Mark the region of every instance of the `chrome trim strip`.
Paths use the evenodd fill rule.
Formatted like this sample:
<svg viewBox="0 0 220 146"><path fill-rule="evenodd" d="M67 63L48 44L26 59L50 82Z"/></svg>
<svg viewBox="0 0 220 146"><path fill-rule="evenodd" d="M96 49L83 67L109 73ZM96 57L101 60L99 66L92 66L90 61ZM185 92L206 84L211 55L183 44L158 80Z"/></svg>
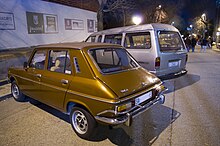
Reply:
<svg viewBox="0 0 220 146"><path fill-rule="evenodd" d="M121 116L122 117L110 118L99 116L100 115L95 116L95 119L102 122L113 125L121 124L126 122L129 127L131 123L131 119L134 118L147 110L153 106L157 104L161 104L164 103L165 99L164 95L160 95L157 99L155 99L152 101L148 103L143 106L139 105L135 107L139 107L139 108L129 113L127 113Z"/></svg>
<svg viewBox="0 0 220 146"><path fill-rule="evenodd" d="M12 76L18 77L25 80L30 81L35 83L40 84L40 80L39 82L26 78L23 77L18 75L14 74L11 73Z"/></svg>

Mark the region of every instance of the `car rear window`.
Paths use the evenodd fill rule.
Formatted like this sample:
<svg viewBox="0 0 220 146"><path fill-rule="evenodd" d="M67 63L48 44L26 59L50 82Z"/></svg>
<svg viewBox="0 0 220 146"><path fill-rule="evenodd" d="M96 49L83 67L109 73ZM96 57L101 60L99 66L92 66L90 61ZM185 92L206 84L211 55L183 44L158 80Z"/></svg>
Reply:
<svg viewBox="0 0 220 146"><path fill-rule="evenodd" d="M163 52L177 51L185 49L184 48L184 46L181 38L178 32L168 31L159 31L157 33L158 35L158 39L160 47L160 51Z"/></svg>
<svg viewBox="0 0 220 146"><path fill-rule="evenodd" d="M115 72L124 71L130 69L132 69L138 67L138 65L137 63L130 55L125 49L115 48L100 48L98 49L90 49L89 52L91 57L92 57L96 64L99 68L102 73L111 73Z"/></svg>

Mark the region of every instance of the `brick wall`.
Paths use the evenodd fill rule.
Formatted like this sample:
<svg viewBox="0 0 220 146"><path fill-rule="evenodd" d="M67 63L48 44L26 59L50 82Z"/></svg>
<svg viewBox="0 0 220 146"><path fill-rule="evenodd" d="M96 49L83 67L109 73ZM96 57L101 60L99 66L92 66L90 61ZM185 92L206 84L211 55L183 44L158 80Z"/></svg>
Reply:
<svg viewBox="0 0 220 146"><path fill-rule="evenodd" d="M44 0L44 1L56 3L68 6L79 8L92 11L97 12L99 7L99 5L98 0Z"/></svg>

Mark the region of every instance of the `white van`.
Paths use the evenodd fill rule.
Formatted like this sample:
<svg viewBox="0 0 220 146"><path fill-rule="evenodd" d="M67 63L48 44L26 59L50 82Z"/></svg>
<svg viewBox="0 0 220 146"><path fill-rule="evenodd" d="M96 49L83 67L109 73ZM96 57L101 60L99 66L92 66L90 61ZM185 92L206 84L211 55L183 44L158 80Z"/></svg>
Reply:
<svg viewBox="0 0 220 146"><path fill-rule="evenodd" d="M128 51L139 63L142 66L146 69L155 74L159 77L170 75L177 75L184 74L187 72L185 69L188 56L185 45L181 36L178 30L174 26L166 24L158 24L150 24L131 26L110 29L97 32L90 35L86 40L86 42L99 42L108 43L119 44L125 47Z"/></svg>

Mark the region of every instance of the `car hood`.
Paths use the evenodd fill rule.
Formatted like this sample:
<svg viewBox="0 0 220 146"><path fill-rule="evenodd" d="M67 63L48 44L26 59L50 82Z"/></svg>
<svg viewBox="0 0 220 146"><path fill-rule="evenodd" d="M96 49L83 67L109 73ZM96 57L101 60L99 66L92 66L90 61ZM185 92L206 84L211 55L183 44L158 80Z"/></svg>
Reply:
<svg viewBox="0 0 220 146"><path fill-rule="evenodd" d="M157 84L161 83L160 79L155 76L144 69L140 67L138 68L126 71L116 73L112 74L104 74L97 77L106 85L111 89L113 90L116 95L120 98L136 93L140 91L146 90L151 87Z"/></svg>

